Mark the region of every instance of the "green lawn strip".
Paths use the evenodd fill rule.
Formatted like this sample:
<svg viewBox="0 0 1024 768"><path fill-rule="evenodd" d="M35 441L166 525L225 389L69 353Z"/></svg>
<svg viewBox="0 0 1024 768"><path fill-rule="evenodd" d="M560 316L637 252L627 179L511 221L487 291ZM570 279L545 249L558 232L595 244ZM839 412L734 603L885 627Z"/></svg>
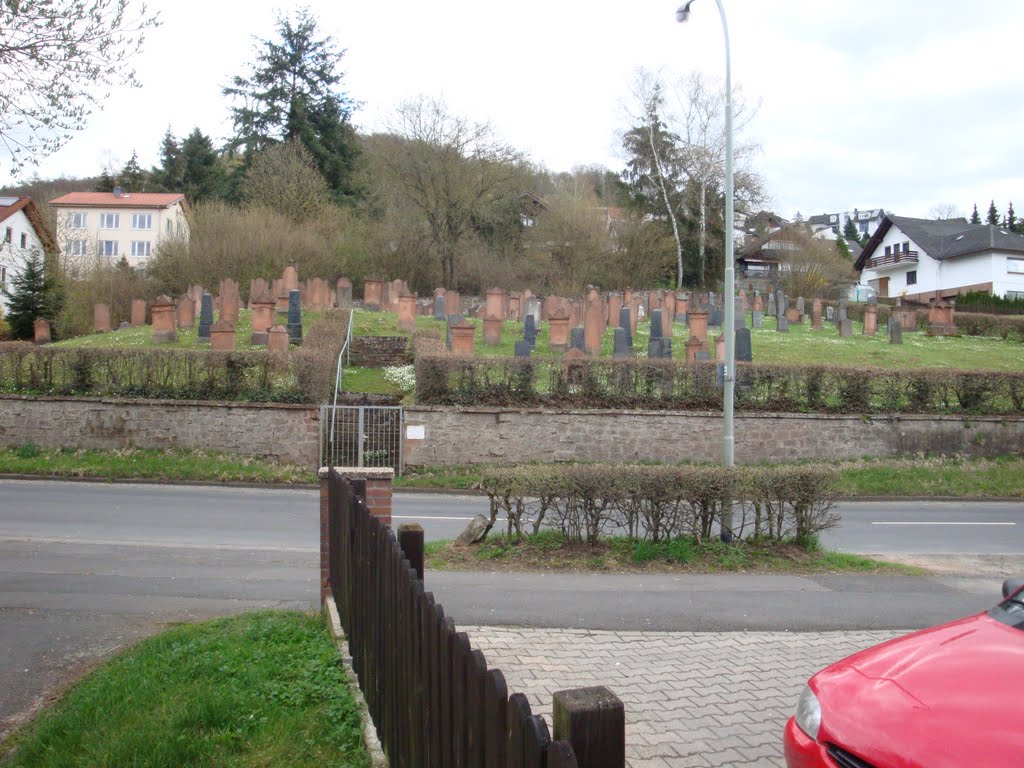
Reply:
<svg viewBox="0 0 1024 768"><path fill-rule="evenodd" d="M285 485L316 482L316 473L312 468L277 464L260 459L203 451L126 449L113 451L57 449L48 451L29 444L0 449L0 473L84 478L161 480L169 482L196 481L261 483Z"/></svg>
<svg viewBox="0 0 1024 768"><path fill-rule="evenodd" d="M436 570L474 570L495 567L534 571L538 570L619 572L624 571L662 571L704 573L735 572L808 573L833 572L882 573L917 575L923 573L922 569L817 548L805 549L794 544L739 541L726 545L716 539L700 543L686 537L656 542L618 537L606 537L593 546L566 542L558 531L542 531L517 543L502 533L492 533L485 541L470 547L457 547L451 541L431 542L425 548L426 567Z"/></svg>
<svg viewBox="0 0 1024 768"><path fill-rule="evenodd" d="M346 768L362 768L368 765L359 712L346 684L338 653L320 616L295 612L260 612L231 618L181 626L146 640L102 666L71 688L53 709L45 712L11 740L17 749L3 765L13 768L44 768L62 766L145 766L152 768L193 765L297 767L331 765Z"/></svg>
<svg viewBox="0 0 1024 768"><path fill-rule="evenodd" d="M197 342L198 324L198 310L195 325L190 328L180 328L176 331L179 339L175 342L156 344L152 343L152 327L147 325L131 327L106 333L87 335L55 342L54 346L73 348L134 348L185 349L208 349L210 344ZM264 350L266 346L250 344L252 332L252 310L240 309L239 320L235 327L235 349L241 351ZM304 330L310 328L314 321L320 318L321 313L304 310L302 314ZM275 323L286 324L286 318L276 316Z"/></svg>
<svg viewBox="0 0 1024 768"><path fill-rule="evenodd" d="M915 459L867 459L862 461L841 463L838 489L841 494L848 497L869 496L967 497L1017 498L1024 497L1024 459L1017 457L1000 457L989 459L925 458Z"/></svg>

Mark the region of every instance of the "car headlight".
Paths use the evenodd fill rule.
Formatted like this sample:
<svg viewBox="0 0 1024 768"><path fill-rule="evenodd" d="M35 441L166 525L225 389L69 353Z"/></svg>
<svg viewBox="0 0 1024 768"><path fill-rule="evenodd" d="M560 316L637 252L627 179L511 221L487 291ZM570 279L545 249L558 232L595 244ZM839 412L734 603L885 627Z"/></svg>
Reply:
<svg viewBox="0 0 1024 768"><path fill-rule="evenodd" d="M817 698L808 685L800 695L795 712L795 721L802 731L816 741L821 721L821 708Z"/></svg>

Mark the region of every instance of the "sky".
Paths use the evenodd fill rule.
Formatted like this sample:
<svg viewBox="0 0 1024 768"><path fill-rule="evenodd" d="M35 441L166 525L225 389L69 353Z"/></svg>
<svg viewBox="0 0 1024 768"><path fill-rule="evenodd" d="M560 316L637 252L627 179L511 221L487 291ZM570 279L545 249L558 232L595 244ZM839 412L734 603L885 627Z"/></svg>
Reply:
<svg viewBox="0 0 1024 768"><path fill-rule="evenodd" d="M753 164L767 182L769 208L786 217L880 207L900 215L926 217L936 205L953 205L966 216L976 202L983 216L991 199L1002 213L1011 200L1024 216L1024 71L1019 56L1024 26L1024 1L1010 0L722 0L728 18L733 82L759 110L742 137L761 146ZM698 70L713 78L724 78L725 58L721 22L714 0L694 0L690 22L675 22L676 0L520 0L510 3L458 0L367 2L308 0L324 34L332 34L345 51L342 87L362 105L353 118L360 131L384 130L397 104L420 95L442 98L453 112L491 125L500 137L554 172L592 163L622 170L621 134L628 126L629 89L638 67L660 72L670 80ZM220 92L233 76L248 73L256 38L273 37L276 13L291 7L278 0L250 0L244 4L213 0L151 0L149 7L159 11L163 25L149 33L135 64L142 88L114 91L82 132L34 170L42 177L97 175L105 166L120 168L136 150L144 168L157 163L160 141L168 127L181 139L196 126L219 142L231 135L230 103ZM0 184L11 180L0 156Z"/></svg>

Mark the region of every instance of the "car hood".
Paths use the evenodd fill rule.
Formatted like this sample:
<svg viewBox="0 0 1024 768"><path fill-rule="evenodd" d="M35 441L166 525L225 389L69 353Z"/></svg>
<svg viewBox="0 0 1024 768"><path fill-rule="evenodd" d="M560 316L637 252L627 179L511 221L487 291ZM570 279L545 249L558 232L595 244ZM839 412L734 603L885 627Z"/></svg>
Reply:
<svg viewBox="0 0 1024 768"><path fill-rule="evenodd" d="M861 652L823 670L810 681L823 710L819 741L838 746L881 768L962 768L966 766L1005 766L1019 764L1024 753L1024 729L1021 725L1021 687L1018 673L1024 666L1024 632L982 614L902 637Z"/></svg>

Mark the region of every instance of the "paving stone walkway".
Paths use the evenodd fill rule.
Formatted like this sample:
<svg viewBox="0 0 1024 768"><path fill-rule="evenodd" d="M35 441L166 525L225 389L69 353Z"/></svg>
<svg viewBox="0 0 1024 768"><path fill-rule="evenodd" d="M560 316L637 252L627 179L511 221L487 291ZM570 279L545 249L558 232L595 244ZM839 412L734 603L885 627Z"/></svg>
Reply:
<svg viewBox="0 0 1024 768"><path fill-rule="evenodd" d="M526 693L535 714L543 714L550 724L552 695L555 690L605 684L623 700L626 713L626 755L629 768L725 768L729 766L782 767L781 734L807 679L820 668L847 655L903 633L888 631L797 633L771 632L702 633L672 632L623 632L487 627L460 627L486 656L489 666L503 670L510 691Z"/></svg>

